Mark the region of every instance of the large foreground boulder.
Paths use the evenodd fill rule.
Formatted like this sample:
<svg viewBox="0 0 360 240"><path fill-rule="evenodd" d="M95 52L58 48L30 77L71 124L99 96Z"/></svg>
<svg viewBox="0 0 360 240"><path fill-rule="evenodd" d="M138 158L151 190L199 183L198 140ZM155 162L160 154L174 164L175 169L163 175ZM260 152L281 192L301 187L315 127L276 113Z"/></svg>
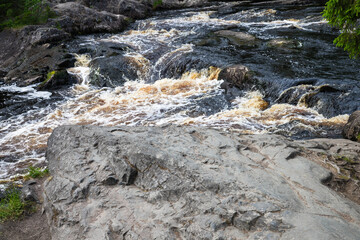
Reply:
<svg viewBox="0 0 360 240"><path fill-rule="evenodd" d="M246 239L357 239L360 235L360 206L341 196L321 183L331 178L330 172L312 161L316 155L306 155L303 145L276 135L256 135L248 136L202 128L169 126L165 127L121 127L63 126L54 130L48 142L47 159L52 177L45 183L44 196L44 203L53 239ZM320 144L308 142L309 149ZM322 148L327 149L323 143Z"/></svg>

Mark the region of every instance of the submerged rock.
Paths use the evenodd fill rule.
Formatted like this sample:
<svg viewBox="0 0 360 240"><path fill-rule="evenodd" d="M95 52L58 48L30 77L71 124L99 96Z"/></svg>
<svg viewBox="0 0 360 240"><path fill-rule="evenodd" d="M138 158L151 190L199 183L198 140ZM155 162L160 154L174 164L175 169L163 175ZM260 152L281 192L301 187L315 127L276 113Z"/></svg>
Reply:
<svg viewBox="0 0 360 240"><path fill-rule="evenodd" d="M360 142L360 111L356 111L350 115L348 122L344 127L343 132L343 137L347 139Z"/></svg>
<svg viewBox="0 0 360 240"><path fill-rule="evenodd" d="M258 43L257 39L253 35L246 33L242 32L238 32L227 30L223 30L215 32L215 35L229 39L230 42L238 46L243 47L241 46L249 47L253 47L258 45Z"/></svg>
<svg viewBox="0 0 360 240"><path fill-rule="evenodd" d="M48 142L47 159L52 177L46 182L44 192L44 207L51 230L52 239L121 239L126 238L135 239L300 239L350 239L357 239L360 233L360 206L341 196L321 183L331 176L330 172L314 162L317 155L312 149L318 148L319 142L307 142L305 152L304 143L290 141L278 135L242 135L204 128L167 126L168 127L108 127L82 126L63 126L54 130Z"/></svg>
<svg viewBox="0 0 360 240"><path fill-rule="evenodd" d="M299 49L302 47L302 43L296 40L279 38L280 39L274 39L267 42L267 46L273 48L275 48L283 50L290 50Z"/></svg>

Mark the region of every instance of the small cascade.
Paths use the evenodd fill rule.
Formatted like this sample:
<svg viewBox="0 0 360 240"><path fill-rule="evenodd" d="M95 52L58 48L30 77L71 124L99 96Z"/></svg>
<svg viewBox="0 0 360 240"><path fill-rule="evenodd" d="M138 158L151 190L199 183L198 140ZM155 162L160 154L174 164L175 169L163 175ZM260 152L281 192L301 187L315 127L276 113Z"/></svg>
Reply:
<svg viewBox="0 0 360 240"><path fill-rule="evenodd" d="M160 13L149 19L136 21L129 30L118 34L84 36L68 44L77 60L75 67L66 70L80 81L65 92L37 92L34 86L23 88L12 86L1 86L0 91L9 94L13 91L19 98L49 101L54 95L63 97L54 104L48 103L42 107L33 107L11 116L0 122L0 180L24 171L29 164L45 164L45 152L47 140L54 128L67 124L108 126L131 125L159 126L167 124L204 126L247 134L276 133L295 138L304 138L338 136L354 104L346 104L346 112L341 112L336 108L327 115L323 114L327 106L321 98L325 96L338 96L338 103L348 103L349 97L356 100L360 93L359 74L355 63L342 64L348 60L346 55L336 50L329 39L327 24L318 16L321 9L301 9L302 13L292 16L294 11L279 9L258 8L254 9L243 9L227 14L215 11L176 10ZM255 85L245 89L221 89L222 79L218 79L220 71L226 67L237 64L248 66L257 80ZM241 32L255 43L242 45L232 39L234 32ZM227 37L222 36L218 31L226 31ZM336 64L345 68L336 68Z"/></svg>

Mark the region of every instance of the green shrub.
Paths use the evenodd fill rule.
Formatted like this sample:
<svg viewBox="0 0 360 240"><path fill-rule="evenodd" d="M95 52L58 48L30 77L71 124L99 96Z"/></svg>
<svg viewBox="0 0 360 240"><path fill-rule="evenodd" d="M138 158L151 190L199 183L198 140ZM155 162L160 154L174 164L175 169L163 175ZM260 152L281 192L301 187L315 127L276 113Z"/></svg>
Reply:
<svg viewBox="0 0 360 240"><path fill-rule="evenodd" d="M341 33L334 41L337 47L341 47L348 52L350 57L353 58L359 57L360 53L360 28L358 22L359 17L360 19L360 0L329 0L326 4L325 10L323 11L323 15L329 22L329 24L340 29Z"/></svg>
<svg viewBox="0 0 360 240"><path fill-rule="evenodd" d="M0 221L2 222L8 220L12 220L20 218L23 214L27 205L26 203L21 200L21 191L18 189L14 187L9 187L5 192L5 196L0 202Z"/></svg>

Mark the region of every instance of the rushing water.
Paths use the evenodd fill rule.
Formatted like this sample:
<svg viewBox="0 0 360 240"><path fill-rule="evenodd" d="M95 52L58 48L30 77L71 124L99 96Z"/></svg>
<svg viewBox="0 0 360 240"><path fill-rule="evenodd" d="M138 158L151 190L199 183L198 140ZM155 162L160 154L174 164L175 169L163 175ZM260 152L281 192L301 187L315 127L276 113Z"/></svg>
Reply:
<svg viewBox="0 0 360 240"><path fill-rule="evenodd" d="M29 164L40 164L45 162L46 141L54 128L64 124L90 124L110 126L125 125L147 125L151 126L169 124L196 125L226 129L251 134L272 132L296 138L339 136L342 126L346 123L349 113L359 106L359 70L357 62L349 60L346 54L332 46L333 31L320 16L321 7L276 9L239 7L217 9L217 7L160 12L152 18L135 22L128 30L120 34L87 36L81 37L68 44L68 48L78 59L76 66L67 70L78 77L79 83L66 91L42 92L34 90L34 86L23 88L12 86L1 86L0 95L3 100L0 127L0 178L6 178L19 172ZM252 88L244 90L231 89L227 94L220 88L221 80L217 78L221 69L232 64L243 64L250 68L265 88ZM228 39L215 35L216 30L230 30L250 33L257 38L255 45L236 45ZM300 91L305 88L302 98L320 96L315 102L304 103L301 99L294 102L279 97L291 91ZM275 48L268 43L274 39L292 39L297 45L291 48ZM351 102L342 108L335 104ZM339 98L330 104L329 99Z"/></svg>

